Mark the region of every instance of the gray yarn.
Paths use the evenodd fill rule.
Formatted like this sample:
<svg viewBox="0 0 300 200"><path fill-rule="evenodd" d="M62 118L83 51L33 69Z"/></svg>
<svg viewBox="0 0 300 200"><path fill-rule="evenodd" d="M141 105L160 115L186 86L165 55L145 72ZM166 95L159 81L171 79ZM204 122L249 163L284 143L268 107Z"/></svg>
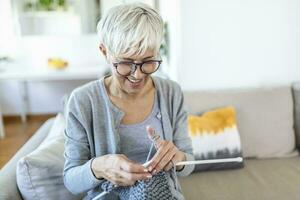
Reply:
<svg viewBox="0 0 300 200"><path fill-rule="evenodd" d="M168 183L168 177L166 171L161 171L148 180L141 180L137 181L134 185L130 186L123 186L115 187L110 181L105 181L101 184L101 188L104 192L108 193L113 192L117 194L121 200L158 200L156 199L165 200L176 200L171 191L170 186ZM157 138L157 134L152 140L151 147L147 157L146 162L150 159L150 156L154 146L156 149L155 142ZM176 175L176 169L173 163L173 170ZM177 180L175 180L175 185L177 189Z"/></svg>
<svg viewBox="0 0 300 200"><path fill-rule="evenodd" d="M167 177L166 172L159 172L159 173L152 177L151 179L147 180L137 181L133 186L121 187L114 187L112 183L108 181L105 181L101 186L102 189L107 192L111 192L111 191L118 194L120 199L121 200L158 200L156 199L165 200L175 200L177 199L173 196L169 186Z"/></svg>

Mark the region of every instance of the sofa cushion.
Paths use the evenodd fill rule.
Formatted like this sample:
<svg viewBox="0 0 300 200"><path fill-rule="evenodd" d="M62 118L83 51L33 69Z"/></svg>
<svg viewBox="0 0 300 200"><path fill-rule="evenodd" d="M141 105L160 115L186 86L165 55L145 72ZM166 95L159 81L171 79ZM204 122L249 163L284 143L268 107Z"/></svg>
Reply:
<svg viewBox="0 0 300 200"><path fill-rule="evenodd" d="M44 123L30 139L26 142L10 160L5 165L0 171L0 199L3 200L22 200L21 194L18 189L16 178L16 167L19 160L23 157L36 149L39 145L46 137L48 135L49 131L51 128L54 121L53 117Z"/></svg>
<svg viewBox="0 0 300 200"><path fill-rule="evenodd" d="M63 155L64 149L64 137L63 133L64 129L64 118L62 114L58 114L50 131L47 137L40 145L37 149L21 159L20 160L17 165L17 183L20 191L24 199L36 200L45 199L79 199L82 197L72 195L65 187L63 181L63 175L64 159Z"/></svg>
<svg viewBox="0 0 300 200"><path fill-rule="evenodd" d="M235 110L232 106L228 106L205 112L201 116L189 115L188 120L189 134L191 138L194 152L195 160L220 159L227 158L231 158L242 157L241 144L239 133L236 124L236 115ZM195 166L194 172L197 172L207 170L216 170L242 167L244 162L225 162L223 163L219 163L199 164Z"/></svg>
<svg viewBox="0 0 300 200"><path fill-rule="evenodd" d="M295 129L296 141L296 145L300 150L300 83L296 83L293 85L293 89L294 105L294 111L295 123L294 125Z"/></svg>
<svg viewBox="0 0 300 200"><path fill-rule="evenodd" d="M267 157L285 157L298 155L295 149L295 134L293 128L293 102L292 98L291 87L285 86L280 87L268 88L244 89L220 90L212 91L185 92L185 97L187 108L190 113L197 113L223 106L230 105L234 106L237 111L237 116L238 128L240 133L243 153L244 157L256 157L260 158Z"/></svg>
<svg viewBox="0 0 300 200"><path fill-rule="evenodd" d="M245 167L241 169L233 170L212 171L199 173L195 173L185 178L180 178L180 182L184 195L186 199L197 199L214 200L218 199L225 200L253 200L264 199L281 200L285 199L292 200L299 200L300 194L299 186L300 184L300 157L294 157L292 158L270 159L257 159L245 160Z"/></svg>

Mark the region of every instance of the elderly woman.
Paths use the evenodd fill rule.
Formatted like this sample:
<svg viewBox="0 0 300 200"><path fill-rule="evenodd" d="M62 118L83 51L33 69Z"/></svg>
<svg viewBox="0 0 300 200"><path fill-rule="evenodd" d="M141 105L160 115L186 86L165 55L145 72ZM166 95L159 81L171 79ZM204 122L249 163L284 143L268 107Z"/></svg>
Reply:
<svg viewBox="0 0 300 200"><path fill-rule="evenodd" d="M194 166L176 166L176 175L171 168L179 161L193 160L191 142L187 134L187 114L183 107L183 95L179 85L172 81L150 76L157 70L162 62L158 54L163 35L163 22L159 14L147 5L141 4L125 4L113 8L102 18L97 27L100 38L100 50L111 67L111 75L89 83L74 90L68 102L67 115L65 154L64 182L67 188L74 194L84 193L87 199L91 199L101 192L101 184L105 181L109 181L116 186L130 186L141 180L148 180L163 170L168 174L168 183L174 197L178 199L183 199L180 187L176 187L177 181L177 175L186 176L192 172ZM157 149L153 154L150 161L147 165L142 165L146 160L151 144L149 136L155 132L161 137L155 141ZM109 193L101 199L119 199L114 193Z"/></svg>

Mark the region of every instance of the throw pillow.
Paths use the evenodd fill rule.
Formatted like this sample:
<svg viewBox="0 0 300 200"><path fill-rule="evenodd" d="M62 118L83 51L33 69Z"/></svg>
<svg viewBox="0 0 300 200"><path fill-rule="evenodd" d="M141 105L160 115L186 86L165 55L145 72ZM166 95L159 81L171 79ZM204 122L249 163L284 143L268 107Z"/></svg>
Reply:
<svg viewBox="0 0 300 200"><path fill-rule="evenodd" d="M235 109L232 107L225 107L214 110L206 112L200 116L191 115L188 117L189 133L191 138L194 151L195 160L220 159L229 158L242 157L242 154L240 138L237 127ZM200 164L196 165L194 171L215 170L243 167L243 162L226 162L222 163L218 163Z"/></svg>
<svg viewBox="0 0 300 200"><path fill-rule="evenodd" d="M232 89L213 90L189 92L185 92L184 96L188 111L192 113L202 112L227 105L234 106L238 110L237 114L238 126L242 144L243 156L247 158L273 158L292 157L299 156L298 152L295 147L295 133L293 127L294 118L293 114L294 108L291 90L291 86L277 86L275 87L262 87L254 88ZM198 103L200 99L202 103Z"/></svg>
<svg viewBox="0 0 300 200"><path fill-rule="evenodd" d="M22 195L23 199L37 200L44 199L61 199L65 200L72 199L81 199L81 196L75 196L68 191L65 187L63 181L63 175L64 159L63 155L64 149L64 137L63 133L65 125L64 118L62 114L58 114L54 121L53 125L48 135L38 148L20 160L17 165L17 184L20 191Z"/></svg>

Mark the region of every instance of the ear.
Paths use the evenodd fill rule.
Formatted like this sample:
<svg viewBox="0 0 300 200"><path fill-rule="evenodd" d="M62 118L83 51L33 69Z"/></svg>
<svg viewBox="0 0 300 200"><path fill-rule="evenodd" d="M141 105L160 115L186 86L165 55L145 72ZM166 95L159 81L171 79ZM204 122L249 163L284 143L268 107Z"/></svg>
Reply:
<svg viewBox="0 0 300 200"><path fill-rule="evenodd" d="M106 59L107 57L107 51L104 45L102 44L100 44L99 47L99 49L101 52L105 57Z"/></svg>

